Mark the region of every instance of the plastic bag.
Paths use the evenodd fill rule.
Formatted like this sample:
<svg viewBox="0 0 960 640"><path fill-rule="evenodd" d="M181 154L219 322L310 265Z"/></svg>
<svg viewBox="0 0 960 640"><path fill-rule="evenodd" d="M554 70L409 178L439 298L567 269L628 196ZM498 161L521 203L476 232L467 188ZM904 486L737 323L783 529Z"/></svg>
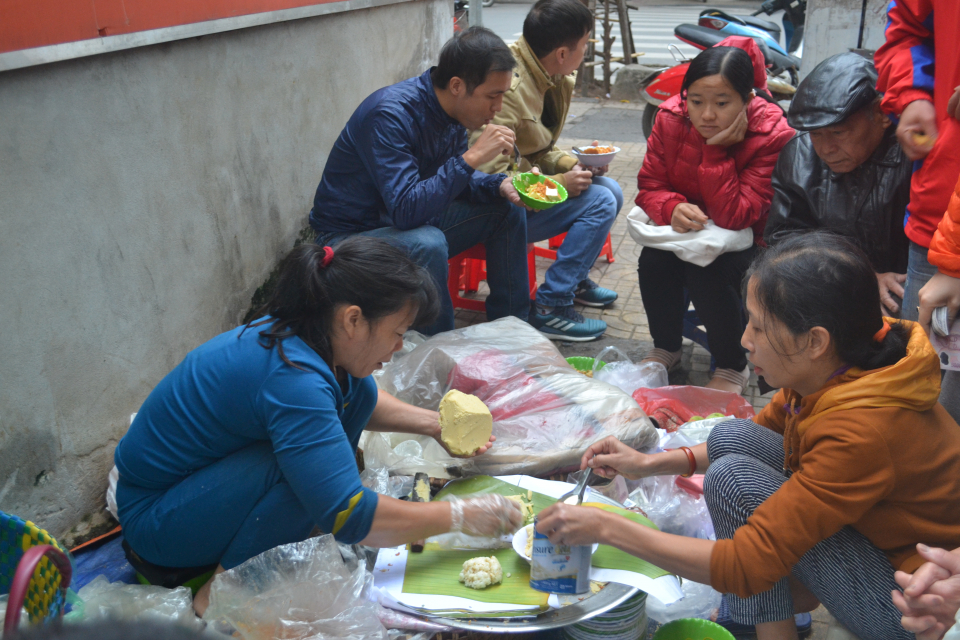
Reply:
<svg viewBox="0 0 960 640"><path fill-rule="evenodd" d="M83 602L85 621L108 618L132 621L152 619L171 621L196 629L201 626L193 610L193 594L187 586L170 589L158 586L110 582L105 576L101 575L79 590L78 595Z"/></svg>
<svg viewBox="0 0 960 640"><path fill-rule="evenodd" d="M746 419L753 418L756 414L751 404L739 394L696 386L666 386L655 389L638 389L631 395L641 408L665 430L674 431L695 416L706 417L714 413Z"/></svg>
<svg viewBox="0 0 960 640"><path fill-rule="evenodd" d="M654 445L658 437L650 421L632 398L611 385L587 377L574 370L546 337L521 320L510 317L436 335L409 353L386 366L377 383L382 389L415 406L436 410L443 395L452 388L478 396L493 413L493 433L498 440L488 453L472 458L452 458L434 440L425 437L413 438L409 435L368 433L361 442L366 466L384 465L393 474L423 471L434 477L453 477L461 475L506 475L513 474L544 475L560 470L578 467L581 454L588 445L610 434L638 450ZM398 455L393 447L415 438L424 449L420 458Z"/></svg>
<svg viewBox="0 0 960 640"><path fill-rule="evenodd" d="M646 609L648 616L659 623L663 624L684 618L693 618L710 619L720 606L722 595L710 586L684 579L681 586L684 595L681 599L667 606L651 594L647 596Z"/></svg>
<svg viewBox="0 0 960 640"><path fill-rule="evenodd" d="M360 475L361 483L367 488L379 494L399 499L410 494L414 485L414 476L389 476L387 469L383 468L366 468Z"/></svg>
<svg viewBox="0 0 960 640"><path fill-rule="evenodd" d="M657 362L650 362L634 364L629 357L616 347L608 346L599 353L595 359L593 370L593 378L613 385L630 395L640 388L658 388L668 385L668 373L665 366ZM602 363L606 363L602 368L598 368Z"/></svg>
<svg viewBox="0 0 960 640"><path fill-rule="evenodd" d="M639 486L629 496L662 531L673 534L712 540L716 539L713 525L705 500L702 495L696 497L676 484L677 476L653 476L639 480Z"/></svg>
<svg viewBox="0 0 960 640"><path fill-rule="evenodd" d="M388 633L377 617L377 605L365 596L373 580L363 563L355 563L353 571L348 568L332 535L328 534L303 541L273 548L215 577L210 594L210 604L203 619L221 628L225 624L231 626L246 640L272 640L280 637L286 640L341 639L360 640L366 638L387 640Z"/></svg>

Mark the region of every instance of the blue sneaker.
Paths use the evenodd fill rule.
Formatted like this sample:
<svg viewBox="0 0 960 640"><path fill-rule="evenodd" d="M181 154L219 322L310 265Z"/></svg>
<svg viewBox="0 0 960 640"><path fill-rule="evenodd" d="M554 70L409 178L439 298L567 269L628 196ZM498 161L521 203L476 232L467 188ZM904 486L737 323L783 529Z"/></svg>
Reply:
<svg viewBox="0 0 960 640"><path fill-rule="evenodd" d="M603 307L612 303L618 298L618 294L614 291L601 287L589 279L584 279L578 286L574 293L574 302L587 306L594 307Z"/></svg>
<svg viewBox="0 0 960 640"><path fill-rule="evenodd" d="M555 307L548 313L542 313L539 307L535 306L530 315L530 324L535 328L552 340L569 341L577 342L594 340L600 337L606 330L607 326L605 322L595 319L585 319L582 314L575 311L572 305L567 306Z"/></svg>

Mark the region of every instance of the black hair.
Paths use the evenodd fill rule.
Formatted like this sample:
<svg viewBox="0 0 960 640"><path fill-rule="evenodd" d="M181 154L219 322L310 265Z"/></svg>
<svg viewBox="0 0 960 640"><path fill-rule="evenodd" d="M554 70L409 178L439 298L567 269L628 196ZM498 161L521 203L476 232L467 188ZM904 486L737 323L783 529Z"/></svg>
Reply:
<svg viewBox="0 0 960 640"><path fill-rule="evenodd" d="M771 103L776 104L772 96L767 92L754 86L754 68L752 59L746 51L738 47L722 46L716 46L704 50L693 59L685 74L681 88L681 96L685 99L690 86L699 79L719 74L737 93L745 103L748 101L750 92L755 91L758 96Z"/></svg>
<svg viewBox="0 0 960 640"><path fill-rule="evenodd" d="M73 624L58 623L28 628L14 632L10 640L198 640L204 637L198 629L192 629L171 621L149 620L137 621L102 620Z"/></svg>
<svg viewBox="0 0 960 640"><path fill-rule="evenodd" d="M335 308L340 305L355 305L360 308L365 319L372 323L412 305L417 313L412 327L431 323L440 312L436 287L429 273L411 260L399 249L382 240L363 236L353 236L336 245L333 257L324 268L325 248L314 244L296 246L281 262L277 282L271 296L254 317L269 315L269 320L248 323L244 329L270 323L268 328L260 332L261 342L266 349L276 346L282 359L294 367L283 352L282 339L297 336L318 353L329 365L332 361L330 338Z"/></svg>
<svg viewBox="0 0 960 640"><path fill-rule="evenodd" d="M523 26L523 36L533 52L539 59L561 47L574 48L584 36L592 30L594 25L594 17L590 10L579 0L538 0L527 14Z"/></svg>
<svg viewBox="0 0 960 640"><path fill-rule="evenodd" d="M766 250L753 262L744 279L743 294L746 300L748 282L754 282L756 300L763 312L779 321L794 336L801 335L818 326L828 330L838 356L844 363L866 370L876 369L894 364L905 357L910 330L900 322L894 323L882 341L874 341L875 334L883 328L880 297L875 273L865 253L846 238L822 230L794 235Z"/></svg>
<svg viewBox="0 0 960 640"><path fill-rule="evenodd" d="M484 83L489 73L511 71L516 67L516 62L510 50L501 38L488 29L481 27L471 27L466 30L458 33L445 43L440 52L438 65L432 71L431 78L435 88L446 89L452 77L460 77L466 84L468 93L472 93L475 88Z"/></svg>

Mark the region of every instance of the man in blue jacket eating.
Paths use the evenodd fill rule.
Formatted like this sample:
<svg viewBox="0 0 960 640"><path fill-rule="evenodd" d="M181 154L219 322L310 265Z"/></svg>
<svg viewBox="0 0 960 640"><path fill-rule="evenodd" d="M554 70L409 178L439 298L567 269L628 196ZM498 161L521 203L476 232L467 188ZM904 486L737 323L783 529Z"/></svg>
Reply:
<svg viewBox="0 0 960 640"><path fill-rule="evenodd" d="M310 215L310 224L317 233L317 244L333 246L345 238L359 234L378 237L405 250L410 258L427 269L435 280L441 299L441 314L433 326L417 328L429 335L454 328L453 307L446 287L448 259L480 243L485 244L489 292L485 304L489 320L511 315L527 320L530 306L526 255L526 218L511 180L504 174L484 174L476 169L497 156L514 152L514 131L498 125L487 126L482 136L469 149L467 131L487 125L500 110L504 93L510 88L515 60L502 40L486 28L474 27L458 34L444 45L437 65L421 75L373 92L354 112L330 152Z"/></svg>

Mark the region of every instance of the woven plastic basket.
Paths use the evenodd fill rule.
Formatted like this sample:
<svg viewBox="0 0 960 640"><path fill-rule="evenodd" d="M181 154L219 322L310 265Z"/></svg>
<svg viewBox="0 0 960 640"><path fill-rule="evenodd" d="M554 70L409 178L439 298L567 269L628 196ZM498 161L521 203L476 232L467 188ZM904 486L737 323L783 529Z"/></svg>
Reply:
<svg viewBox="0 0 960 640"><path fill-rule="evenodd" d="M72 572L72 562L69 556L54 538L31 522L0 511L0 594L10 594L4 626L4 632L16 628L21 608L25 609L32 624L38 624L57 619L62 616ZM27 575L31 564L35 568Z"/></svg>

